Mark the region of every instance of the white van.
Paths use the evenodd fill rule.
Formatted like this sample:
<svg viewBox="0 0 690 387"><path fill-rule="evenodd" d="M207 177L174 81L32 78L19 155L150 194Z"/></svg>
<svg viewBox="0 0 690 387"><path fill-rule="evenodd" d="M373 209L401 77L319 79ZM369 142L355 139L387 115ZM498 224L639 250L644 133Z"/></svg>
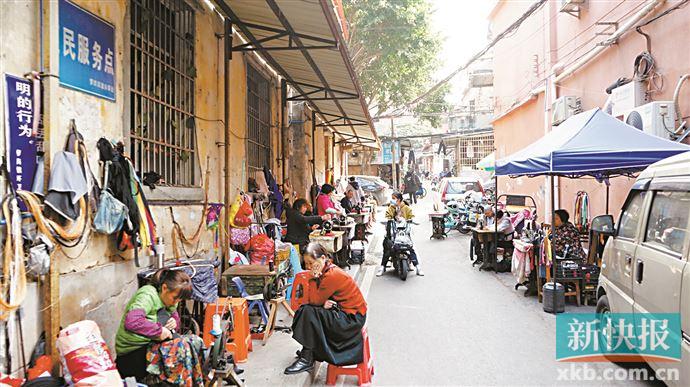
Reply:
<svg viewBox="0 0 690 387"><path fill-rule="evenodd" d="M680 380L666 382L672 385L690 385L690 266L688 260L690 244L690 151L653 164L639 175L630 192L621 212L616 228L613 224L613 218L609 215L597 217L592 221L592 230L611 234L605 246L597 295L597 313L680 313L682 336L681 347L682 363L649 363L654 368L679 368Z"/></svg>

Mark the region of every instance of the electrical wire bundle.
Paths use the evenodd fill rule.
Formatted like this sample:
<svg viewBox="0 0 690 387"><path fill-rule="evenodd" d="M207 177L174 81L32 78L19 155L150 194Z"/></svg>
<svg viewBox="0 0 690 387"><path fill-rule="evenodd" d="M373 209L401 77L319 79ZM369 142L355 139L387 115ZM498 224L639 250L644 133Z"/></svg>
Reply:
<svg viewBox="0 0 690 387"><path fill-rule="evenodd" d="M588 193L584 191L578 191L576 195L575 204L574 224L580 232L587 231L589 227L589 200Z"/></svg>

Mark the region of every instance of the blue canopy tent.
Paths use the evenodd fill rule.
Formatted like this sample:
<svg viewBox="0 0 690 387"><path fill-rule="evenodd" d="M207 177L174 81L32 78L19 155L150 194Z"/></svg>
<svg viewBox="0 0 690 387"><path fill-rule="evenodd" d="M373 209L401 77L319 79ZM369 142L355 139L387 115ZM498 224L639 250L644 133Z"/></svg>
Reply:
<svg viewBox="0 0 690 387"><path fill-rule="evenodd" d="M656 161L690 150L690 146L647 134L611 116L596 108L576 115L569 118L551 132L533 144L511 155L496 162L496 176L536 176L543 175L572 177L593 176L600 181L616 176L629 176L644 169ZM608 211L608 184L607 186L607 213Z"/></svg>
<svg viewBox="0 0 690 387"><path fill-rule="evenodd" d="M562 123L541 139L527 147L507 157L496 161L495 176L562 176L572 178L592 176L601 181L616 176L629 176L644 169L655 162L680 153L690 151L690 146L674 142L645 133L607 114L596 108L573 116ZM551 182L551 208L553 219L554 203L554 181L552 177ZM608 214L609 189L607 183L606 210Z"/></svg>

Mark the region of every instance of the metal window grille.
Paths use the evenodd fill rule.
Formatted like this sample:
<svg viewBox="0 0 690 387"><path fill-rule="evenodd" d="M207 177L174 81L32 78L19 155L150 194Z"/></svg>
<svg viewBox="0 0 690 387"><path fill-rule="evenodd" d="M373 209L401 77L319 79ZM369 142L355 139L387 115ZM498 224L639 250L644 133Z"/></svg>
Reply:
<svg viewBox="0 0 690 387"><path fill-rule="evenodd" d="M130 133L130 155L139 174L154 171L162 175L166 185L185 187L198 185L195 125L195 17L193 9L183 0L131 0L131 23L130 52L131 56L130 89L131 128Z"/></svg>
<svg viewBox="0 0 690 387"><path fill-rule="evenodd" d="M494 137L492 132L488 134L472 135L459 138L458 147L457 163L459 168L467 167L475 169L477 163L492 152L494 151Z"/></svg>
<svg viewBox="0 0 690 387"><path fill-rule="evenodd" d="M269 80L265 78L262 74L250 65L247 68L247 161L249 172L253 174L261 170L265 166L271 167L271 153L270 122L271 116L270 85Z"/></svg>

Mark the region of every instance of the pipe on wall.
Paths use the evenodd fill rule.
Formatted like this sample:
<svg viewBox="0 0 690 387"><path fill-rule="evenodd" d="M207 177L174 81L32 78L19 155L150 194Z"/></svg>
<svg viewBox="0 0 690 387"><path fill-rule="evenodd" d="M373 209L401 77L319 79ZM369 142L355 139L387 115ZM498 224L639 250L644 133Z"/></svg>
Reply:
<svg viewBox="0 0 690 387"><path fill-rule="evenodd" d="M590 61L595 58L624 34L634 27L636 23L637 23L659 6L665 2L665 0L649 0L642 8L625 22L607 39L581 58L558 74L554 79L554 83L558 83L574 73L584 66ZM554 74L560 70L564 65L560 62L553 67Z"/></svg>
<svg viewBox="0 0 690 387"><path fill-rule="evenodd" d="M225 144L224 151L224 188L225 220L223 224L225 229L225 235L230 235L230 225L229 218L230 208L232 201L231 199L230 168L231 149L230 144L231 138L230 115L230 75L231 71L230 66L232 58L232 43L233 37L232 24L229 18L225 18L224 21L224 111L224 140ZM224 262L228 262L228 248L223 248L223 263L221 269L224 270ZM227 238L223 238L227 242Z"/></svg>

